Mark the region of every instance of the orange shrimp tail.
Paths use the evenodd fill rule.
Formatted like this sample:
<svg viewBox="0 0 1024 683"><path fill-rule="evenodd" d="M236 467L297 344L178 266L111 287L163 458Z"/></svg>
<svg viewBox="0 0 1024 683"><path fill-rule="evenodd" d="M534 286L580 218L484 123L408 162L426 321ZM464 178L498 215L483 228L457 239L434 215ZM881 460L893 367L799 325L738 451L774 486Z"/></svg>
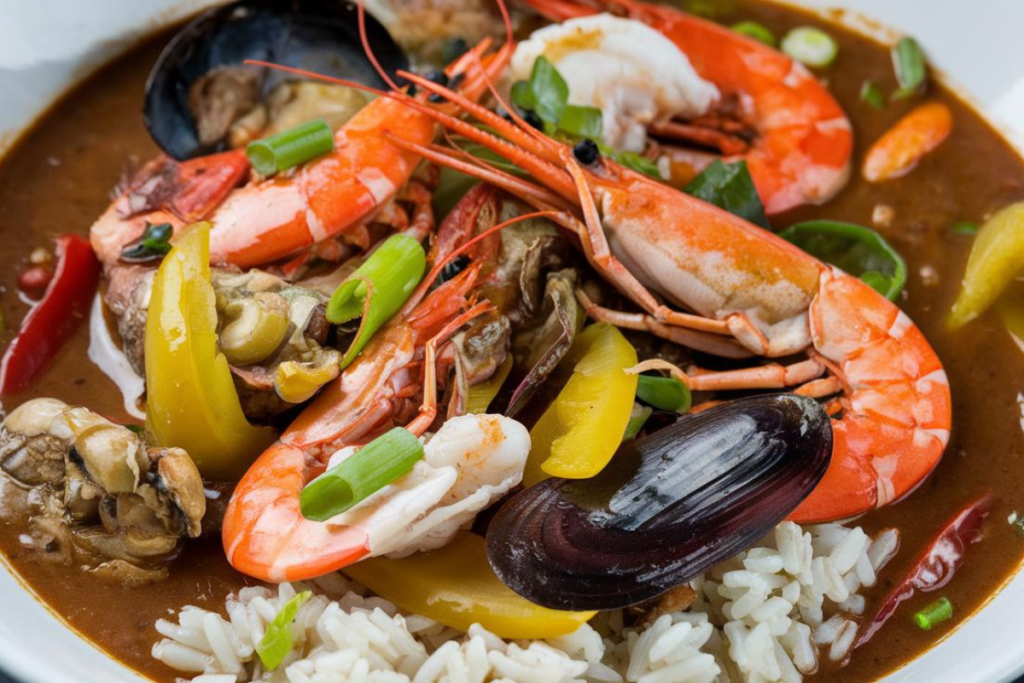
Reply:
<svg viewBox="0 0 1024 683"><path fill-rule="evenodd" d="M821 483L790 517L800 523L845 519L897 501L910 494L936 467L948 442L952 419L951 401L948 380L937 355L919 330L901 310L860 280L830 268L823 273L821 289L810 310L810 321L815 349L833 366L848 388L842 400L842 414L833 421L834 445L832 463Z"/></svg>
<svg viewBox="0 0 1024 683"><path fill-rule="evenodd" d="M318 577L360 560L369 554L367 533L355 527L330 525L307 520L301 515L300 494L303 487L324 468L297 448L278 443L266 451L249 470L236 487L224 519L222 538L228 560L236 570L261 580L272 582L296 581Z"/></svg>
<svg viewBox="0 0 1024 683"><path fill-rule="evenodd" d="M731 161L745 159L768 214L776 214L808 203L819 204L828 200L847 182L853 147L852 129L848 119L836 100L812 73L783 53L729 29L666 5L655 5L633 0L599 0L586 4L563 0L525 0L537 13L556 21L593 14L601 10L614 11L647 24L667 37L686 55L699 75L717 86L724 99L735 99L741 104L743 121L756 128L757 136L747 154L726 158Z"/></svg>

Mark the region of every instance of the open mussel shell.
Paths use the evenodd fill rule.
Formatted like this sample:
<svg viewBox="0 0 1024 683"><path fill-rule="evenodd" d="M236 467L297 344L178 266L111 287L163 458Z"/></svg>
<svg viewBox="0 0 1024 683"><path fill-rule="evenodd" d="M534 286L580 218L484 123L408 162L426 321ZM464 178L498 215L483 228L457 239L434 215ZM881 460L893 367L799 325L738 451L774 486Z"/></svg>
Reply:
<svg viewBox="0 0 1024 683"><path fill-rule="evenodd" d="M145 123L156 143L173 158L180 160L220 150L201 145L188 103L190 88L195 81L218 67L242 65L245 60L261 60L380 87L385 85L364 52L360 39L356 4L343 0L241 0L203 13L177 33L164 50L151 71L146 87L144 110ZM390 74L408 67L406 56L379 22L367 13L366 18L368 40L383 69ZM265 69L259 89L264 98L281 82L295 76Z"/></svg>
<svg viewBox="0 0 1024 683"><path fill-rule="evenodd" d="M604 472L589 480L550 479L516 494L497 514L487 532L489 562L503 582L522 596L545 607L569 610L616 609L645 601L698 576L716 564L749 547L785 518L818 484L831 460L832 432L829 417L814 400L790 394L744 398L688 416L645 438L624 443Z"/></svg>

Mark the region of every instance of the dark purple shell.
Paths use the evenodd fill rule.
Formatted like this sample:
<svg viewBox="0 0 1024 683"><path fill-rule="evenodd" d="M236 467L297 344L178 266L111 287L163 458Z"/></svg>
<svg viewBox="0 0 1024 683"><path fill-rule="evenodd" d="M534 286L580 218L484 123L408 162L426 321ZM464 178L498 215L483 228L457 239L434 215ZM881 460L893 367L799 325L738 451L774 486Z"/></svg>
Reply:
<svg viewBox="0 0 1024 683"><path fill-rule="evenodd" d="M187 102L189 90L194 81L218 67L242 65L245 60L260 60L308 70L320 74L354 81L377 87L385 85L366 56L359 35L356 3L349 0L239 0L229 4L213 8L199 15L172 38L151 70L146 87L144 117L152 138L169 155L178 161L218 151L222 148L204 148L200 143ZM394 77L395 70L408 68L407 58L382 25L367 12L366 22L369 41L383 68ZM264 71L260 87L264 97L281 81L297 77L275 71Z"/></svg>
<svg viewBox="0 0 1024 683"><path fill-rule="evenodd" d="M646 438L624 443L605 470L590 480L550 479L516 494L497 514L487 533L488 558L499 578L517 593L544 607L568 610L615 609L645 601L698 576L716 564L749 547L789 515L820 481L831 460L832 432L829 417L813 399L788 394L740 399L684 418Z"/></svg>

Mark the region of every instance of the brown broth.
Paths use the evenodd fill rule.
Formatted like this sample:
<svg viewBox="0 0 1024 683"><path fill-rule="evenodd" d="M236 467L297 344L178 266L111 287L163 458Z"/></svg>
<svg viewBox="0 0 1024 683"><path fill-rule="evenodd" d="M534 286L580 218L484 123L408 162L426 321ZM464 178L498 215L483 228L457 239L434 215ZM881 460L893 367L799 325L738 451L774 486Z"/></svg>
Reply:
<svg viewBox="0 0 1024 683"><path fill-rule="evenodd" d="M774 219L776 227L817 216L871 225L872 209L881 202L896 210L895 222L881 231L907 259L911 273L902 306L921 327L945 363L953 389L955 426L952 443L935 473L909 499L859 520L870 533L892 525L903 532L902 549L869 596L869 610L906 571L933 534L959 507L983 493L995 492L997 499L982 542L970 549L966 566L942 592L957 608L954 620L930 632L919 631L909 616L937 596L920 596L904 606L879 637L856 652L849 666L824 668L816 678L842 682L874 680L930 648L988 600L1021 563L1024 543L1005 522L1008 512L1023 504L1024 473L1017 392L1024 383L1024 358L995 320L985 318L952 335L942 322L954 299L972 239L948 232L955 220L979 221L1011 201L1024 199L1024 165L998 134L949 92L933 83L930 96L946 102L954 111L955 133L905 179L869 186L855 170L848 186L827 206L804 208ZM16 329L28 308L17 299L15 279L32 248L49 245L50 237L63 232L86 233L91 222L108 206L110 194L129 166L150 158L156 150L142 125L141 102L144 77L168 35L163 35L118 60L67 94L0 163L0 254L7 265L0 273L0 307L11 331ZM219 610L226 595L247 581L229 568L217 542L193 543L172 566L168 581L131 590L105 583L68 567L42 562L18 544L19 525L0 522L0 546L10 563L65 621L123 662L158 681L173 681L176 675L148 655L158 637L152 623L188 603ZM737 3L721 20L757 19L781 36L789 26L820 24L840 41L840 57L827 74L830 87L852 119L856 137L855 165L869 145L913 105L912 101L893 103L878 112L859 100L860 84L869 77L887 93L896 88L887 49L794 10L751 1ZM50 396L89 407L115 419L124 417L118 390L87 360L88 335L84 325L31 391L7 401L6 409L35 396ZM925 283L924 268L931 269L938 282ZM8 344L14 333L0 332L0 344Z"/></svg>

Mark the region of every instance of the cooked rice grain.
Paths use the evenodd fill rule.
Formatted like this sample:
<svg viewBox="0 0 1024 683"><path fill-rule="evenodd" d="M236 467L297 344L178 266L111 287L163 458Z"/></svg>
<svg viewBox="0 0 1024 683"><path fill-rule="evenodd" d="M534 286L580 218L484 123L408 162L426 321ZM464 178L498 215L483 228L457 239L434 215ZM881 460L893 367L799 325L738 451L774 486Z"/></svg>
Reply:
<svg viewBox="0 0 1024 683"><path fill-rule="evenodd" d="M224 616L188 605L178 613L178 623L160 619L155 626L164 639L153 647L153 656L176 669L196 675L191 683L437 683L577 683L664 683L797 682L818 668L820 656L844 662L856 638L859 624L849 616L863 614L865 604L859 588L874 585L879 571L898 549L898 533L888 529L873 540L860 529L831 524L803 527L785 522L757 546L727 561L691 584L699 596L688 611L662 615L646 628L627 626L624 611L604 612L572 634L548 640L507 642L475 624L464 634L419 615L404 615L392 604L337 574L308 582L316 596L301 607L292 626L293 650L276 671L265 671L255 651L269 623L298 590L288 583L275 589L248 587L227 598Z"/></svg>

